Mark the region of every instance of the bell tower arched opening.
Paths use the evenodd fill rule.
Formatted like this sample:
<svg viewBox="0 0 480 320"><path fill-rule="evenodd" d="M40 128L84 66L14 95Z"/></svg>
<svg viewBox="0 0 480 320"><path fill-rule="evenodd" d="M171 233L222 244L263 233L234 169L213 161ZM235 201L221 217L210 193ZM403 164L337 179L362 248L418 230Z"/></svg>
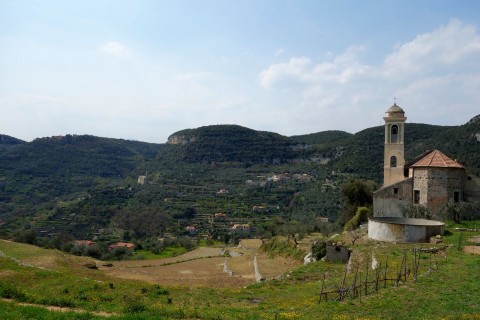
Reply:
<svg viewBox="0 0 480 320"><path fill-rule="evenodd" d="M393 156L391 156L390 159L390 167L395 168L393 167L397 167L397 157Z"/></svg>
<svg viewBox="0 0 480 320"><path fill-rule="evenodd" d="M391 143L397 143L398 139L399 132L398 127L398 125L392 125L391 129L391 133L390 135L391 139Z"/></svg>

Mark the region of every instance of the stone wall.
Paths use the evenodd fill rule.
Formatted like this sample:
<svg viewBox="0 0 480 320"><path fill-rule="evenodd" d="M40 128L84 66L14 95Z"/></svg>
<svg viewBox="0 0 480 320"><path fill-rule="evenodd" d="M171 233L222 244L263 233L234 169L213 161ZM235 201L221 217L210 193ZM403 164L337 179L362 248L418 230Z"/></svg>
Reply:
<svg viewBox="0 0 480 320"><path fill-rule="evenodd" d="M412 203L412 178L409 178L402 181L386 187L376 191L373 195L373 203L374 217L403 217L402 208L407 206Z"/></svg>
<svg viewBox="0 0 480 320"><path fill-rule="evenodd" d="M351 252L349 248L345 246L335 245L327 245L326 252L326 260L333 262L341 262L345 263L348 262Z"/></svg>
<svg viewBox="0 0 480 320"><path fill-rule="evenodd" d="M480 177L471 174L467 174L467 178L465 182L465 200L470 201L475 201L480 202Z"/></svg>
<svg viewBox="0 0 480 320"><path fill-rule="evenodd" d="M427 168L414 168L413 186L413 190L418 190L420 193L419 204L426 206L430 212L435 213L442 209L449 200L453 201L455 192L459 192L459 201L464 200L465 171L463 169L453 168L440 168L431 167Z"/></svg>

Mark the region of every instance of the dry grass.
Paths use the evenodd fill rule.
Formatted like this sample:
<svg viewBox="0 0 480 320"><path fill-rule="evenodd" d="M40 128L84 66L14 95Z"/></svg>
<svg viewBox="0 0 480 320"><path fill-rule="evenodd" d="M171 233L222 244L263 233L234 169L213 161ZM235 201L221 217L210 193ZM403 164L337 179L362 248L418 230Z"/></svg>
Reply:
<svg viewBox="0 0 480 320"><path fill-rule="evenodd" d="M480 246L464 246L464 252L467 253L473 254L480 255Z"/></svg>
<svg viewBox="0 0 480 320"><path fill-rule="evenodd" d="M269 258L260 249L262 241L258 239L243 239L238 247L225 248L230 252L236 252L230 257L222 257L222 248L212 248L202 247L177 257L151 260L129 261L113 262L113 267L100 266L100 270L108 276L125 279L146 281L150 283L173 286L206 287L222 288L227 287L243 287L256 281L253 264L253 259L257 255L257 261L262 275L268 279L274 278L299 265L300 262L284 257ZM229 270L234 271L232 276L224 272L224 265L226 261Z"/></svg>

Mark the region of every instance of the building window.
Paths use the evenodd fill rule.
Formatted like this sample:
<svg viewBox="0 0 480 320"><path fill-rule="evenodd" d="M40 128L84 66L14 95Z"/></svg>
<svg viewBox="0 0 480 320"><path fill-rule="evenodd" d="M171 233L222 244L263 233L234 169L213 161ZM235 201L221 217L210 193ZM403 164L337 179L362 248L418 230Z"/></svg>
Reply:
<svg viewBox="0 0 480 320"><path fill-rule="evenodd" d="M390 161L390 167L397 167L397 158L395 156L391 156Z"/></svg>
<svg viewBox="0 0 480 320"><path fill-rule="evenodd" d="M414 204L419 204L420 200L420 190L414 190Z"/></svg>
<svg viewBox="0 0 480 320"><path fill-rule="evenodd" d="M394 194L398 194L398 190L400 190L398 188L394 188L393 191Z"/></svg>
<svg viewBox="0 0 480 320"><path fill-rule="evenodd" d="M397 143L398 141L398 127L397 125L393 125L391 128L391 143Z"/></svg>
<svg viewBox="0 0 480 320"><path fill-rule="evenodd" d="M457 203L460 201L460 192L456 191L455 193L454 191L454 202Z"/></svg>

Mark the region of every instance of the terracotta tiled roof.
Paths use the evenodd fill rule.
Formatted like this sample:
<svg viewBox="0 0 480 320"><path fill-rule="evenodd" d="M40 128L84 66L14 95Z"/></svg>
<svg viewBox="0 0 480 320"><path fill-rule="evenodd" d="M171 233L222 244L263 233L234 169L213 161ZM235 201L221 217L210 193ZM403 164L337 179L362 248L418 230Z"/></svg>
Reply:
<svg viewBox="0 0 480 320"><path fill-rule="evenodd" d="M95 245L95 242L88 240L76 240L75 239L74 244L78 246L84 245L87 246L91 246Z"/></svg>
<svg viewBox="0 0 480 320"><path fill-rule="evenodd" d="M108 247L111 249L118 248L122 248L133 249L135 248L135 244L131 243L122 242L118 242L114 244L112 244Z"/></svg>
<svg viewBox="0 0 480 320"><path fill-rule="evenodd" d="M464 166L458 162L450 158L441 152L437 150L430 150L417 159L410 167L437 167L460 168L464 168Z"/></svg>

